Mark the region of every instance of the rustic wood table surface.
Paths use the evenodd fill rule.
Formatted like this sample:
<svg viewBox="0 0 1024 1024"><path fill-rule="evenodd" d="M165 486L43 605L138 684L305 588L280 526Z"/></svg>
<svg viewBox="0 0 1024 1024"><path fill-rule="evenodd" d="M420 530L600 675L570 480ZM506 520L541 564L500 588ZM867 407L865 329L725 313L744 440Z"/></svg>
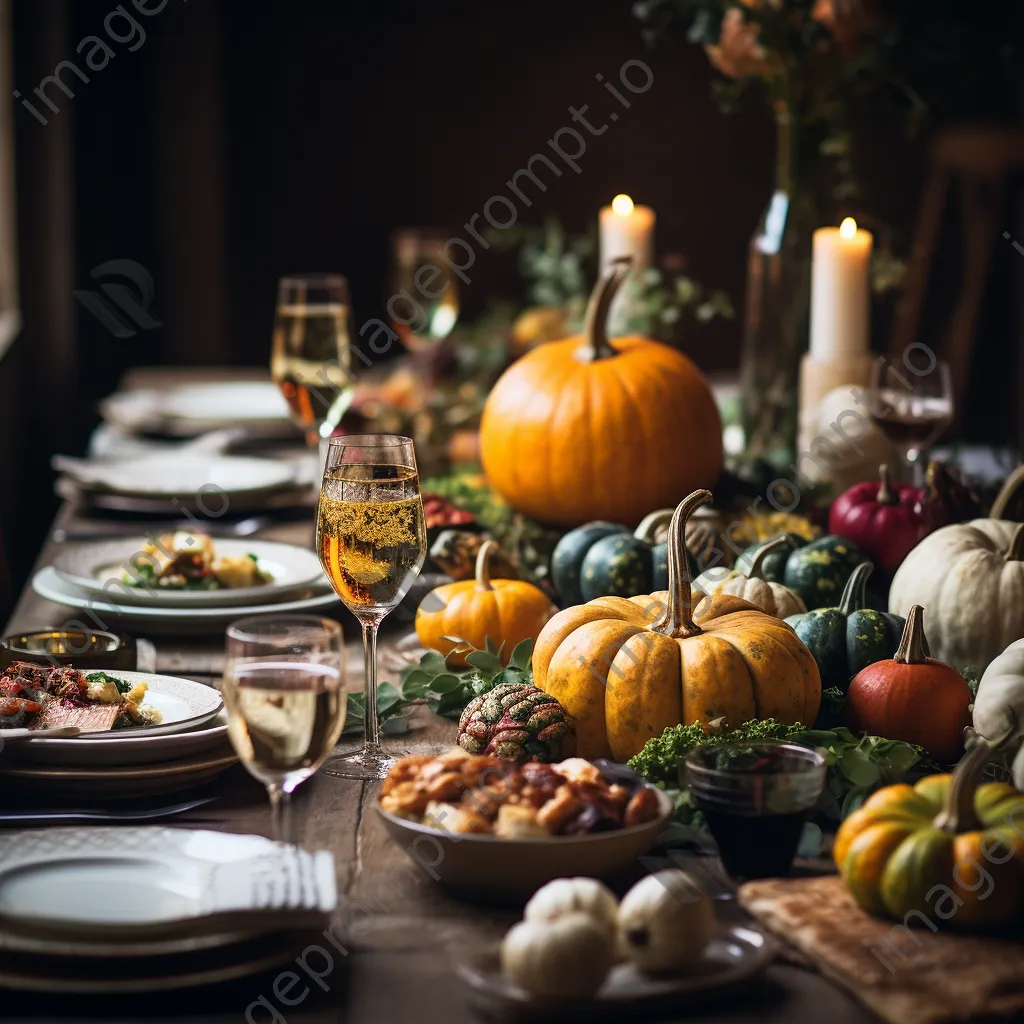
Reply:
<svg viewBox="0 0 1024 1024"><path fill-rule="evenodd" d="M120 1020L289 1022L295 1024L344 1020L356 1024L461 1024L479 1019L469 1007L453 969L455 959L494 943L519 916L518 909L478 906L448 896L421 870L410 870L405 853L388 839L373 810L378 785L319 776L310 779L295 793L292 813L295 840L310 849L330 849L336 862L340 901L332 928L347 951L343 953L318 934L308 940L326 950L307 953L308 973L292 963L301 980L291 988L279 971L210 989L132 997L62 998L0 991L0 1019ZM847 994L793 957L784 956L762 977L716 1003L679 1016L679 1020L734 1022L827 1022L831 1024L863 1024L876 1019ZM218 800L172 823L175 827L206 828L230 832L268 834L269 816L264 790L236 766L208 787ZM216 684L220 635L198 640L154 635L158 670ZM42 599L26 586L5 633L61 625L77 614ZM395 746L418 752L438 750L454 742L455 726L418 708L413 732L395 739ZM382 679L395 678L395 644L410 631L409 622L385 624L381 637ZM309 545L313 527L310 517L277 524L260 533L263 538ZM350 636L349 671L361 676L362 658L355 621L339 605L336 612ZM53 528L73 530L88 520L67 504L60 512ZM51 537L40 554L36 569L49 564L62 546ZM151 373L135 375L132 385L164 383L172 378ZM702 870L700 858L694 858L694 870Z"/></svg>

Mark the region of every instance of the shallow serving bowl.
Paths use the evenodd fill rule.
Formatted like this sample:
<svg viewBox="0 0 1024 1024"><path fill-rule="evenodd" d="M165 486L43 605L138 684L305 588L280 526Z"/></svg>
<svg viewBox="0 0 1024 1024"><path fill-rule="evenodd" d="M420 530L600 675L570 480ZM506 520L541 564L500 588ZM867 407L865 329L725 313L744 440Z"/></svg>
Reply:
<svg viewBox="0 0 1024 1024"><path fill-rule="evenodd" d="M461 894L496 901L514 902L528 898L540 886L558 877L582 875L602 879L612 879L623 873L648 851L671 817L673 809L670 799L657 789L661 813L652 821L618 830L574 836L556 836L522 839L506 839L490 835L450 834L391 814L377 807L377 812L392 839L401 845L416 865L447 888Z"/></svg>

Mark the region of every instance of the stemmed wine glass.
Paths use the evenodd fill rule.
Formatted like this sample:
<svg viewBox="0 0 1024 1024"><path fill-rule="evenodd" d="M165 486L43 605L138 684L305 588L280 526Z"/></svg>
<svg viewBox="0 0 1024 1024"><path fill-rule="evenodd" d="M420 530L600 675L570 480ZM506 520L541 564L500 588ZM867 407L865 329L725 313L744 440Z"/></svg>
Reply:
<svg viewBox="0 0 1024 1024"><path fill-rule="evenodd" d="M410 438L392 435L354 435L330 439L319 504L316 543L321 565L342 601L361 623L364 646L365 671L364 744L360 751L329 760L325 773L345 778L369 779L385 777L394 759L381 748L377 704L376 636L380 623L408 592L426 558L426 531L413 442Z"/></svg>
<svg viewBox="0 0 1024 1024"><path fill-rule="evenodd" d="M313 446L333 432L351 403L353 393L351 365L350 304L347 280L338 274L304 274L280 278L272 344L271 375L288 403L293 422L305 432L307 444Z"/></svg>
<svg viewBox="0 0 1024 1024"><path fill-rule="evenodd" d="M317 617L296 615L269 615L244 618L229 625L226 631L226 661L222 684L230 741L247 771L266 786L271 806L273 839L289 842L287 815L289 793L315 772L337 742L344 726L347 704L343 631L338 622Z"/></svg>
<svg viewBox="0 0 1024 1024"><path fill-rule="evenodd" d="M923 483L923 470L920 464L921 453L935 442L952 422L954 409L950 365L931 356L928 367L894 365L881 357L874 365L871 385L866 392L867 408L874 421L889 440L900 450L914 483Z"/></svg>

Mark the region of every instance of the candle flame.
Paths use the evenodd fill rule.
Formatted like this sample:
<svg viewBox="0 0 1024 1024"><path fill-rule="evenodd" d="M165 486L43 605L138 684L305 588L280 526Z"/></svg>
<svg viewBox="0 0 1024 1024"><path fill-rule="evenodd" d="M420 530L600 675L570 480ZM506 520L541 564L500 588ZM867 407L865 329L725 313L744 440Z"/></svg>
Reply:
<svg viewBox="0 0 1024 1024"><path fill-rule="evenodd" d="M615 196L611 204L614 213L620 216L628 216L634 211L634 203L628 195L622 194Z"/></svg>
<svg viewBox="0 0 1024 1024"><path fill-rule="evenodd" d="M840 237L844 239L851 239L855 237L857 232L857 225L855 220L851 217L847 217L842 222L839 229Z"/></svg>

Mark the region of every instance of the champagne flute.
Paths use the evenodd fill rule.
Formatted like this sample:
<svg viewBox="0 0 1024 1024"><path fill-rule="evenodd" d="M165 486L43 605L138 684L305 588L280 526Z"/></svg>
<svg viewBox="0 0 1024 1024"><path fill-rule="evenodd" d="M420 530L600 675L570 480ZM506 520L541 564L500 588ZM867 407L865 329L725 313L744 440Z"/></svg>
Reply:
<svg viewBox="0 0 1024 1024"><path fill-rule="evenodd" d="M301 782L313 775L340 738L346 717L345 659L343 633L340 623L319 617L296 615L268 615L244 618L229 625L226 631L226 660L222 685L231 743L248 772L265 785L270 800L273 839L290 842L287 816L289 795Z"/></svg>
<svg viewBox="0 0 1024 1024"><path fill-rule="evenodd" d="M393 264L391 279L392 294L388 308L392 324L403 345L414 354L428 354L436 349L448 338L458 319L460 307L459 282L448 262L442 259L446 233L419 229L403 229L392 236Z"/></svg>
<svg viewBox="0 0 1024 1024"><path fill-rule="evenodd" d="M410 438L391 435L355 435L330 439L319 504L316 543L322 568L344 604L352 611L362 626L365 668L364 746L359 752L333 758L324 769L327 774L344 778L371 779L385 777L394 759L381 748L377 701L376 635L381 621L404 597L422 567L426 556L426 531L413 443Z"/></svg>
<svg viewBox="0 0 1024 1024"><path fill-rule="evenodd" d="M349 407L353 394L351 365L350 302L346 278L335 274L306 274L280 278L272 344L271 375L288 403L293 422L304 431L307 443L312 446L332 433Z"/></svg>
<svg viewBox="0 0 1024 1024"><path fill-rule="evenodd" d="M867 408L874 421L885 435L901 452L915 485L923 484L923 471L920 464L921 453L935 442L953 420L953 394L949 364L931 356L928 368L903 365L898 367L880 357L873 369L872 382L866 393Z"/></svg>

